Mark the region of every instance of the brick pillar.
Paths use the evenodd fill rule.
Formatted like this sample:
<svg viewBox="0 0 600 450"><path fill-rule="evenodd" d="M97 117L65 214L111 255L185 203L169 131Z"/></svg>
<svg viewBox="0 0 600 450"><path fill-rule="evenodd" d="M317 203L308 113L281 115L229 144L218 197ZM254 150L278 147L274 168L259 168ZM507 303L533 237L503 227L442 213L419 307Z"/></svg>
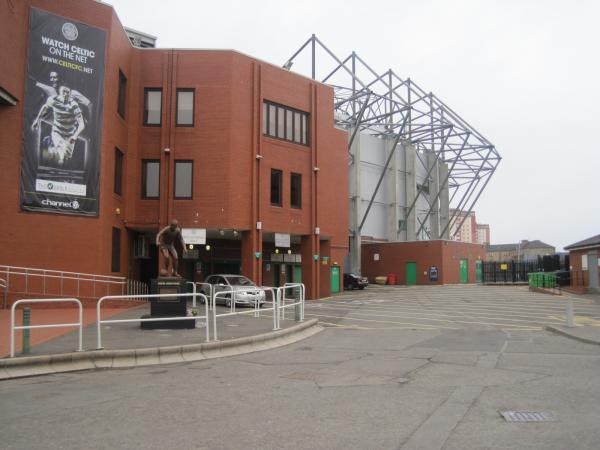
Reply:
<svg viewBox="0 0 600 450"><path fill-rule="evenodd" d="M256 258L254 255L255 250L254 247L255 232L257 231L252 230L248 231L242 231L242 275L243 275L249 278L257 284L260 285L259 272L256 268Z"/></svg>

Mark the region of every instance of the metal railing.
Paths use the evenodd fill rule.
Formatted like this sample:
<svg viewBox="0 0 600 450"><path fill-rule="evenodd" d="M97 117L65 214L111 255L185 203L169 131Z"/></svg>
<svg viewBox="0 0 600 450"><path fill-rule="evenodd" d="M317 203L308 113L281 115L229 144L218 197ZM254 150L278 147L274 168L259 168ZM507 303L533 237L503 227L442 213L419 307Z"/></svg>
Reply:
<svg viewBox="0 0 600 450"><path fill-rule="evenodd" d="M278 313L279 296L274 288L264 287L257 287L245 288L241 290L234 290L230 285L228 289L217 292L214 292L211 299L213 314L213 340L218 341L217 330L217 317L223 317L246 314L254 314L254 317L260 317L260 312L271 310L273 315L273 330L279 330ZM253 309L242 311L236 311L236 295L241 295L242 292L248 294L252 294L256 296ZM229 295L230 311L226 313L217 314L216 307L216 300L221 297L227 299ZM261 303L260 292L264 292L265 298ZM271 292L271 301L267 300L267 292ZM261 306L267 303L272 303L272 307L267 307Z"/></svg>
<svg viewBox="0 0 600 450"><path fill-rule="evenodd" d="M209 326L208 299L204 294L198 293L185 293L183 294L161 294L121 296L105 296L99 299L97 303L97 349L102 349L101 325L111 323L123 323L168 321L191 320L205 319L206 341L210 341ZM176 298L191 297L194 296L200 296L204 298L205 306L205 316L178 316L125 319L113 319L101 320L101 307L103 302L107 300L140 299L163 298Z"/></svg>
<svg viewBox="0 0 600 450"><path fill-rule="evenodd" d="M304 321L305 286L301 283L287 283L282 287L277 288L269 287L254 287L241 290L236 290L232 288L216 292L213 286L209 285L209 297L202 293L197 291L197 285L203 285L207 283L193 283L193 293L178 294L106 295L97 300L96 311L97 348L102 350L102 324L190 320L203 320L205 324L206 341L210 342L210 322L212 318L213 334L213 340L218 341L217 328L217 318L237 315L252 314L256 317L260 317L260 312L271 312L273 319L273 330L280 330L281 320L285 320L285 309L293 307L298 308L295 320ZM10 356L14 358L14 331L19 330L41 328L79 327L79 351L83 351L83 307L81 301L75 298L54 298L52 299L24 299L18 300L12 305L11 312L10 335ZM159 317L124 319L102 319L101 308L104 302L112 300L141 300L148 301L154 298L186 298L191 297L195 308L197 296L204 302L205 313L201 316L195 315L187 316ZM60 302L73 302L78 304L79 312L79 323L67 323L21 326L15 326L15 310L18 305L24 303L57 303ZM241 311L236 309L239 300L235 298L243 293L256 295L251 309ZM226 298L229 294L229 311L217 314L216 301L220 298ZM295 293L295 298L286 297L286 291L291 290ZM264 292L264 301L260 296ZM208 309L212 308L212 317Z"/></svg>
<svg viewBox="0 0 600 450"><path fill-rule="evenodd" d="M81 302L75 298L60 298L56 299L24 299L18 300L11 306L10 327L10 357L13 358L15 353L14 346L14 331L17 330L36 329L45 328L73 327L79 327L79 342L78 351L82 351L83 339L83 308ZM15 326L15 310L17 305L24 303L56 303L59 302L73 302L78 304L79 310L79 323L73 323L45 324L39 325Z"/></svg>
<svg viewBox="0 0 600 450"><path fill-rule="evenodd" d="M120 287L121 294L124 294L127 287L127 279L123 277L64 271L0 265L0 275L2 275L6 283L7 290L18 282L17 280L21 281L22 290L18 291L19 287L14 287L15 292L27 294L46 295L48 294L60 296L65 295L66 283L70 286L69 293L75 297L81 297L81 291L83 287L91 285L91 291L90 296L95 297L97 289L101 286L105 289L106 294L109 294L112 286Z"/></svg>
<svg viewBox="0 0 600 450"><path fill-rule="evenodd" d="M8 295L8 284L6 280L1 278L0 279L0 290L2 290L3 299L2 308L5 309L6 307Z"/></svg>
<svg viewBox="0 0 600 450"><path fill-rule="evenodd" d="M129 295L140 295L149 293L149 289L148 285L144 282L136 280L127 279L127 289L126 293Z"/></svg>
<svg viewBox="0 0 600 450"><path fill-rule="evenodd" d="M279 308L281 313L281 319L285 321L285 312L286 308L296 307L300 310L298 312L299 318L299 322L304 320L305 287L304 283L285 283L283 287L278 288L281 293L280 295L281 303ZM288 290L292 290L295 296L291 298L287 298L285 294ZM285 303L288 301L292 301L292 303Z"/></svg>

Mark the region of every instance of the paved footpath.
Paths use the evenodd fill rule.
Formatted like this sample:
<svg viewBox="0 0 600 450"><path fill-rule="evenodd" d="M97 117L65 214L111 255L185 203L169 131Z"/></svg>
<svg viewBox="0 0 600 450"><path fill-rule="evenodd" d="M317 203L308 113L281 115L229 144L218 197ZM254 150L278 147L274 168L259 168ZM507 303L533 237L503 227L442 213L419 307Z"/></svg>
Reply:
<svg viewBox="0 0 600 450"><path fill-rule="evenodd" d="M318 317L329 327L309 339L274 350L205 361L130 369L60 374L0 382L2 449L102 448L299 449L435 449L458 450L481 449L600 449L600 346L580 342L542 329L549 324L560 325L564 299L531 293L521 288L458 286L437 287L372 287L306 305L307 317ZM575 312L579 323L593 328L600 316L600 302L593 298L576 298ZM549 422L506 422L499 411L542 412Z"/></svg>

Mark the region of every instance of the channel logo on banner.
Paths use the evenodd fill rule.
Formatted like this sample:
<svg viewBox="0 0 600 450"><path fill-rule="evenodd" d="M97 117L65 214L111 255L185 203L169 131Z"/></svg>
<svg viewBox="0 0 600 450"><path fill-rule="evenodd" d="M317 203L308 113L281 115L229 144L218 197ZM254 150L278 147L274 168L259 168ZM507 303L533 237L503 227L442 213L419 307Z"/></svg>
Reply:
<svg viewBox="0 0 600 450"><path fill-rule="evenodd" d="M21 175L21 209L29 211L36 211L94 216L98 215L99 168L105 49L106 31L33 8L31 8L28 42L28 60L24 115Z"/></svg>

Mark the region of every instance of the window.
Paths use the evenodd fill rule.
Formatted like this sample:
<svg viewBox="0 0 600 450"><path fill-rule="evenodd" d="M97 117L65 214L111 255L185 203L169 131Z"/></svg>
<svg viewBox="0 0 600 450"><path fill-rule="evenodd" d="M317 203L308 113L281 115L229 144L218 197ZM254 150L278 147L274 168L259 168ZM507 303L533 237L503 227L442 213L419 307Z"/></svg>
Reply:
<svg viewBox="0 0 600 450"><path fill-rule="evenodd" d="M175 178L174 182L175 184L174 199L192 199L193 179L193 161L175 161Z"/></svg>
<svg viewBox="0 0 600 450"><path fill-rule="evenodd" d="M291 188L290 203L292 208L301 208L301 181L302 177L301 174L295 173L291 173Z"/></svg>
<svg viewBox="0 0 600 450"><path fill-rule="evenodd" d="M271 204L277 206L282 206L282 171L277 169L271 169Z"/></svg>
<svg viewBox="0 0 600 450"><path fill-rule="evenodd" d="M117 113L123 118L125 118L126 100L126 96L127 80L124 74L119 70L118 98Z"/></svg>
<svg viewBox="0 0 600 450"><path fill-rule="evenodd" d="M160 165L160 160L142 160L142 198L149 199L159 199Z"/></svg>
<svg viewBox="0 0 600 450"><path fill-rule="evenodd" d="M122 184L123 162L123 153L117 148L115 148L115 155L114 178L114 192L119 195L122 195Z"/></svg>
<svg viewBox="0 0 600 450"><path fill-rule="evenodd" d="M308 130L308 113L303 112L284 106L265 101L263 105L263 134L276 138L305 145L309 145Z"/></svg>
<svg viewBox="0 0 600 450"><path fill-rule="evenodd" d="M121 229L113 227L112 230L112 244L111 267L111 272L120 272L120 256L121 250L120 252L121 246L120 244L121 240Z"/></svg>
<svg viewBox="0 0 600 450"><path fill-rule="evenodd" d="M160 126L161 124L162 89L158 88L144 88L144 126Z"/></svg>
<svg viewBox="0 0 600 450"><path fill-rule="evenodd" d="M177 105L176 126L194 126L194 98L195 94L194 89L185 88L187 89L177 89Z"/></svg>

